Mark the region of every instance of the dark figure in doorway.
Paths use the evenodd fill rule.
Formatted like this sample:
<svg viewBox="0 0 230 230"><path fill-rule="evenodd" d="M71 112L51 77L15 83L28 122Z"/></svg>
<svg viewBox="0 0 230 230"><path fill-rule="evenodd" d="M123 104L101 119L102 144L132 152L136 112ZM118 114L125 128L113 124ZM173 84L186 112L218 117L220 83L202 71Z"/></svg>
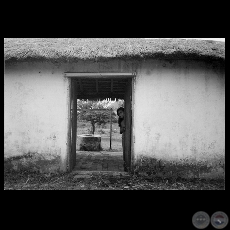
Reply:
<svg viewBox="0 0 230 230"><path fill-rule="evenodd" d="M124 114L124 109L125 108L121 107L117 109L117 114L119 117L118 122L120 129L120 134L123 134L125 130Z"/></svg>
<svg viewBox="0 0 230 230"><path fill-rule="evenodd" d="M123 154L123 158L124 156L124 150L125 142L124 144L125 139L124 135L125 129L125 124L124 113L124 109L125 108L121 107L117 109L117 115L119 116L118 121L118 122L120 129L120 134L122 134L122 142ZM124 170L127 171L126 166L124 161Z"/></svg>

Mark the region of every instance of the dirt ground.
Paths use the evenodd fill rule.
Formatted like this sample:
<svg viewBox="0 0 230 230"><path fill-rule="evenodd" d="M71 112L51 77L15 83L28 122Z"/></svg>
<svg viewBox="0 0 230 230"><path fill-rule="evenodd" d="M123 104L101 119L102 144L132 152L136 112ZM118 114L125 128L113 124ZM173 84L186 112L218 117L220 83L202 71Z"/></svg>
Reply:
<svg viewBox="0 0 230 230"><path fill-rule="evenodd" d="M77 151L76 154L76 165L74 171L111 171L120 172L124 171L123 158L123 152L119 152L111 150L112 151L100 151L96 152L90 151Z"/></svg>
<svg viewBox="0 0 230 230"><path fill-rule="evenodd" d="M119 127L115 123L113 126L112 139L112 150L110 150L109 127L108 125L104 128L97 127L96 133L101 135L101 140L103 151L95 153L89 152L84 153L80 151L77 151L77 163L75 169L70 173L52 173L46 174L26 172L27 171L13 172L6 172L4 169L4 190L225 190L225 181L221 180L190 179L176 178L166 178L155 176L148 176L144 174L132 175L123 171L121 135L119 133ZM78 135L84 133L89 133L90 125L79 124L78 131Z"/></svg>
<svg viewBox="0 0 230 230"><path fill-rule="evenodd" d="M56 174L45 174L22 172L14 173L16 172L4 173L4 190L225 190L224 181L220 180L191 179L173 178L150 177L143 175L132 175L125 172L105 171L74 171L70 173Z"/></svg>
<svg viewBox="0 0 230 230"><path fill-rule="evenodd" d="M225 182L222 180L188 179L178 178L173 177L167 178L154 175L140 174L133 175L123 171L123 156L122 152L110 151L102 151L98 152L86 151L77 151L76 166L72 172L68 173L62 173L58 174L50 173L45 174L39 173L33 173L24 171L16 172L10 172L4 171L4 190L225 190L224 186Z"/></svg>

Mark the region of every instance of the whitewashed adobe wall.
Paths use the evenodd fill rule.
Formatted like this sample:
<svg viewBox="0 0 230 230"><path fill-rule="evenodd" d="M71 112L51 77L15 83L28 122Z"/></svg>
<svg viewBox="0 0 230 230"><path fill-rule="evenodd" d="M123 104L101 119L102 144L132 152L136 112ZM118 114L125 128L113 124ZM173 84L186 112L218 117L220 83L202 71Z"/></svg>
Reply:
<svg viewBox="0 0 230 230"><path fill-rule="evenodd" d="M210 64L202 62L188 61L156 62L144 62L142 66L137 73L135 92L135 111L134 115L135 133L135 141L134 145L135 159L141 156L145 156L152 157L163 162L178 164L187 168L187 173L191 165L200 165L204 164L204 170L199 173L205 176L221 176L223 173L223 168L225 152L225 77L224 70L217 64Z"/></svg>
<svg viewBox="0 0 230 230"><path fill-rule="evenodd" d="M62 157L63 161L65 159L66 149L67 123L66 125L67 117L67 86L68 82L63 77L63 76L57 73L57 68L51 68L51 66L44 63L38 65L31 63L19 63L17 64L8 66L5 70L4 104L4 153L5 157L24 155L30 153L35 153L46 159L53 159Z"/></svg>
<svg viewBox="0 0 230 230"><path fill-rule="evenodd" d="M143 155L165 162L181 164L188 173L190 165L195 165L195 170L201 162L209 168L201 173L213 176L222 175L223 171L222 166L224 161L225 141L225 76L224 69L216 62L208 64L202 61L171 61L151 60L147 61L129 61L85 62L67 63L63 64L57 63L37 62L21 63L6 65L4 85L4 157L15 156L30 153L37 153L52 158L62 158L60 166L64 167L67 154L67 122L68 110L67 97L68 93L67 89L68 84L63 73L67 71L74 72L137 72L134 97L134 121L133 119L135 141L134 146L134 160ZM44 166L52 168L52 164ZM218 167L218 161L222 162Z"/></svg>

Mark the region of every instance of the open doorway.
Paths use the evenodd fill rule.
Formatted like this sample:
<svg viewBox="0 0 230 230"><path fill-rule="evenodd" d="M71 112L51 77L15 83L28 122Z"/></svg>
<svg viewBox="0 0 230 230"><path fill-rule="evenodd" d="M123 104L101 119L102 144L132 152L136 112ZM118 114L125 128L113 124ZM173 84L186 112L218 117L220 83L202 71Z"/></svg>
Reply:
<svg viewBox="0 0 230 230"><path fill-rule="evenodd" d="M132 112L133 105L132 107L133 102L132 98L133 90L133 82L134 74L130 73L65 73L69 80L69 114L68 137L68 170L71 171L75 169L80 159L78 155L77 156L78 151L76 147L77 145L77 138L78 134L77 127L77 99L102 100L107 98L116 99L124 99L125 118L126 130L124 136L124 146L121 152L121 159L123 159L123 168L119 171L129 171L131 168L132 143L130 142L133 140L132 135L132 118L133 110Z"/></svg>

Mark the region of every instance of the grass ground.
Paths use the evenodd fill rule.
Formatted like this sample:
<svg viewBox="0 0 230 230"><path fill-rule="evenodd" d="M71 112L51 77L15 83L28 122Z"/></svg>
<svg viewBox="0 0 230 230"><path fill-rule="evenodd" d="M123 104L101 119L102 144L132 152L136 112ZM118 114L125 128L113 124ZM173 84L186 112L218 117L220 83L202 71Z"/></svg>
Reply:
<svg viewBox="0 0 230 230"><path fill-rule="evenodd" d="M75 173L53 174L44 174L23 172L17 173L12 172L10 173L4 173L4 190L225 190L224 185L224 181L220 180L191 179L186 179L178 178L175 180L165 178L155 177L148 177L141 175L138 176L129 174L125 175L117 173L116 174L110 173L102 174L104 173L98 173L91 172L82 176L76 175Z"/></svg>

